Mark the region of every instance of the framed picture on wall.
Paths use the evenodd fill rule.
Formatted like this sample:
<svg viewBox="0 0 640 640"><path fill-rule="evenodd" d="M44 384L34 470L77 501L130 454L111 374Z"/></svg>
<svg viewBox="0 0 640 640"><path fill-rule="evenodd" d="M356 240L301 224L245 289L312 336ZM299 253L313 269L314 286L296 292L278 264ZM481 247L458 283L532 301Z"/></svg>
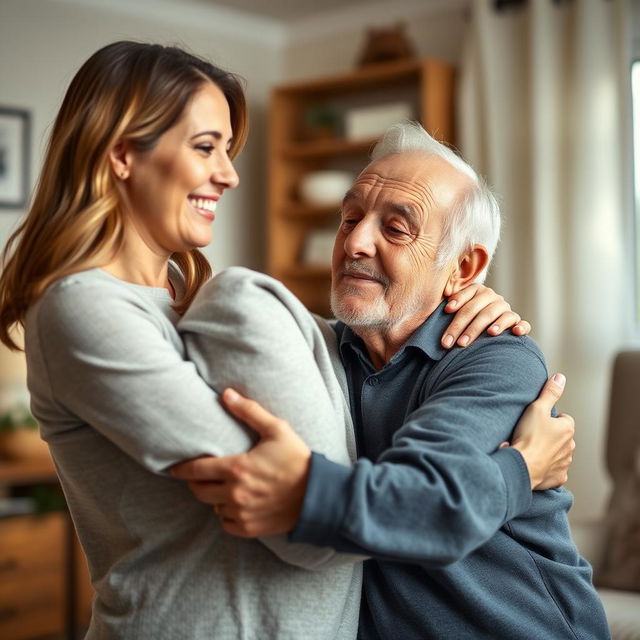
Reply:
<svg viewBox="0 0 640 640"><path fill-rule="evenodd" d="M9 209L19 209L24 207L27 202L29 187L30 115L28 111L0 106L0 208Z"/></svg>

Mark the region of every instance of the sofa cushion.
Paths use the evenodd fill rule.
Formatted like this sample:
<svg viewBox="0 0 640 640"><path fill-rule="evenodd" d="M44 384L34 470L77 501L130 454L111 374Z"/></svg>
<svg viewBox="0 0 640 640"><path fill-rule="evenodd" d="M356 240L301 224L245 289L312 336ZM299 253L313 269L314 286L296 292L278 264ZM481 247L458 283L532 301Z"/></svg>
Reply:
<svg viewBox="0 0 640 640"><path fill-rule="evenodd" d="M618 480L613 493L607 517L609 525L609 534L602 563L595 576L595 581L598 586L640 592L640 475L631 472L624 478Z"/></svg>
<svg viewBox="0 0 640 640"><path fill-rule="evenodd" d="M606 589L600 589L599 594L602 600L608 620L612 636L612 640L640 640L640 594L633 592L628 592Z"/></svg>

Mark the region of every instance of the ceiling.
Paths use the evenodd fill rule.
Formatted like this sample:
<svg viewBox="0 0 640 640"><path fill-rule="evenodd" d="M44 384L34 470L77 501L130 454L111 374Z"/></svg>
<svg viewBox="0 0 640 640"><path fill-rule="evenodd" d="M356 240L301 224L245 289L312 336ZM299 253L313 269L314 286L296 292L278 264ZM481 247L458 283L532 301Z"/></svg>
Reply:
<svg viewBox="0 0 640 640"><path fill-rule="evenodd" d="M380 0L200 0L200 4L207 4L213 6L221 6L246 12L262 17L285 21L311 17L315 15L338 9L363 7L373 4L380 4Z"/></svg>

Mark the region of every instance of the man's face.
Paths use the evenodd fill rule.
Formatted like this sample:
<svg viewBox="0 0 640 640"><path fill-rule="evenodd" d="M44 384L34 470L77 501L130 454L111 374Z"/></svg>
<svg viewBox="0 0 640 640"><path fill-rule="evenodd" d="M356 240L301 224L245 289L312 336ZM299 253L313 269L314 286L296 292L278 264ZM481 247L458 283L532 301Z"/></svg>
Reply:
<svg viewBox="0 0 640 640"><path fill-rule="evenodd" d="M416 152L387 156L371 163L360 175L344 199L341 222L334 247L332 263L332 310L336 317L354 328L402 332L408 337L429 315L443 299L443 292L451 268L437 269L435 263L445 216L462 188L468 183L468 178L440 158Z"/></svg>

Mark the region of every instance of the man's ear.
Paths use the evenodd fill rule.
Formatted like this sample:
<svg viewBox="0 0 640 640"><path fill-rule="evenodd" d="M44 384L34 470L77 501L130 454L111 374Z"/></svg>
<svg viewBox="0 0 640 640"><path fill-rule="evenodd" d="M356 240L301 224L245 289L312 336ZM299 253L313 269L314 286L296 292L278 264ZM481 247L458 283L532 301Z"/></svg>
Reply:
<svg viewBox="0 0 640 640"><path fill-rule="evenodd" d="M472 283L476 278L485 268L489 261L489 255L486 248L481 245L475 245L472 249L460 255L456 262L445 286L444 293L445 297L448 297Z"/></svg>
<svg viewBox="0 0 640 640"><path fill-rule="evenodd" d="M130 174L132 159L131 147L130 143L121 140L116 143L109 153L109 161L115 176L120 179L124 180L128 178Z"/></svg>

